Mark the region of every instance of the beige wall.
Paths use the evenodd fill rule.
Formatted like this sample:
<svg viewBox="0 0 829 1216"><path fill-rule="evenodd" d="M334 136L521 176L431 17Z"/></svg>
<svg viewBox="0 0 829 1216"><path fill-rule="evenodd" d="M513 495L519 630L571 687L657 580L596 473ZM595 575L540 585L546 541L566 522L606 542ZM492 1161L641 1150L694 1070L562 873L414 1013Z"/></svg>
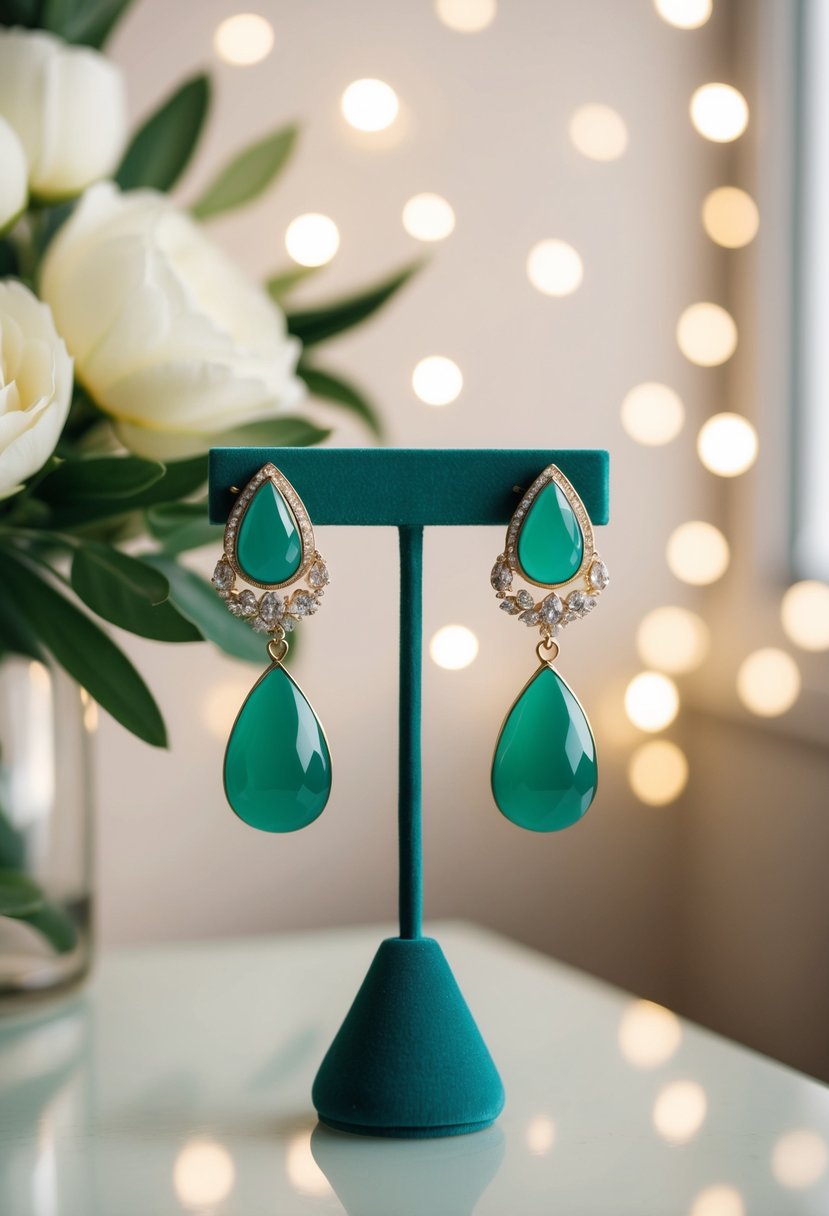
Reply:
<svg viewBox="0 0 829 1216"><path fill-rule="evenodd" d="M809 751L797 797L785 794L800 748L694 714L671 733L688 751L693 774L684 800L662 811L641 806L626 787L625 767L638 735L622 715L623 687L638 668L633 633L644 612L660 603L706 603L674 582L662 556L669 530L688 518L720 518L727 490L699 469L692 441L700 422L726 402L727 374L690 366L675 348L674 328L681 309L697 299L722 300L732 270L703 234L698 215L702 197L729 176L731 152L699 139L686 117L693 88L729 71L728 4L702 30L687 35L663 25L648 0L504 1L490 31L466 38L439 25L428 2L259 3L277 31L274 53L260 66L242 70L213 62L209 38L227 3L142 0L125 22L113 46L126 70L136 117L194 68L210 64L218 85L211 130L181 198L190 199L232 148L295 116L305 125L301 150L279 187L248 212L215 224L216 237L258 277L286 264L281 238L289 219L304 211L327 211L341 228L342 252L301 297L312 302L367 280L423 251L399 224L403 202L424 189L444 194L456 209L457 229L409 290L374 323L332 345L325 361L360 379L382 404L392 442L401 446L608 446L612 457L612 525L598 534L614 583L595 616L568 634L561 663L594 720L603 764L601 796L579 828L547 839L521 834L497 815L488 791L489 761L498 723L535 662L528 636L497 612L486 580L502 537L492 530L432 532L427 539L426 636L449 621L468 624L482 642L479 659L462 673L425 667L426 912L477 919L814 1070L829 1068L822 1044L829 994L814 978L826 897L815 886L829 764L825 752ZM323 529L319 537L334 578L323 612L307 627L296 671L326 723L336 764L336 790L325 816L310 830L286 839L259 836L236 822L221 798L222 733L255 675L203 647L166 648L128 641L171 723L172 751L153 753L105 720L99 736L99 912L104 942L256 932L392 917L395 910L396 545L393 534ZM621 430L618 405L631 385L654 378L675 386L687 404L687 430L666 449L639 448ZM344 85L366 74L389 80L403 100L402 138L379 148L345 129L336 106ZM621 111L631 132L628 153L613 165L587 162L567 142L567 119L577 104L604 101ZM524 265L531 244L548 235L571 241L585 259L585 284L565 301L542 297L527 282ZM452 356L464 370L465 388L457 403L439 411L418 403L408 384L413 364L434 352ZM358 428L336 416L338 445L365 441ZM763 877L779 851L784 861L763 904ZM758 750L774 779L755 775Z"/></svg>

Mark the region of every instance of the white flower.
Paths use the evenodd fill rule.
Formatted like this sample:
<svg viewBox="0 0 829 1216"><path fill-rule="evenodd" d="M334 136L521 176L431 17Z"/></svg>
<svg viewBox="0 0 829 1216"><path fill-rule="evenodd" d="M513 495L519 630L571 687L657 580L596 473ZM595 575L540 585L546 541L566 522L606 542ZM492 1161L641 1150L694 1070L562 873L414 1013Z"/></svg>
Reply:
<svg viewBox="0 0 829 1216"><path fill-rule="evenodd" d="M126 107L124 82L119 68L93 49L71 46L47 32L16 29L0 29L0 113L15 130L25 150L31 193L48 200L76 195L91 183L109 175L118 164L126 139Z"/></svg>
<svg viewBox="0 0 829 1216"><path fill-rule="evenodd" d="M27 180L27 164L23 148L13 127L0 116L0 232L9 227L25 207L28 195Z"/></svg>
<svg viewBox="0 0 829 1216"><path fill-rule="evenodd" d="M287 334L284 316L263 289L257 285L164 196L149 190L121 193L108 182L90 188L50 246L42 267L41 290L75 359L77 375L98 404L113 417L120 440L137 453L162 459L179 458L205 450L222 433L294 406L305 389L294 373L301 345Z"/></svg>
<svg viewBox="0 0 829 1216"><path fill-rule="evenodd" d="M0 285L0 498L6 498L20 489L24 480L40 469L53 452L68 414L72 391L72 362L54 324L49 308L37 299L28 288L16 281L2 281Z"/></svg>

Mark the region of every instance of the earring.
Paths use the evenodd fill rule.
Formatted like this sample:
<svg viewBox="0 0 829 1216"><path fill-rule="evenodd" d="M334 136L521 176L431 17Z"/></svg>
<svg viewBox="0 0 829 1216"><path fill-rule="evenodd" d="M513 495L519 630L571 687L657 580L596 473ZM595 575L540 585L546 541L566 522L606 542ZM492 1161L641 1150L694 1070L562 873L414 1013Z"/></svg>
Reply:
<svg viewBox="0 0 829 1216"><path fill-rule="evenodd" d="M582 705L552 664L559 654L558 636L568 624L589 614L609 582L608 568L595 551L591 521L574 487L555 465L550 465L538 476L523 497L508 526L504 551L497 559L490 578L502 610L541 632L536 651L540 664L511 707L501 727L493 759L491 782L494 799L505 818L532 831L556 831L577 822L591 805L598 785L595 741ZM515 576L549 591L538 603L530 590L513 590ZM582 577L583 585L561 598L554 590Z"/></svg>
<svg viewBox="0 0 829 1216"><path fill-rule="evenodd" d="M232 727L224 760L224 789L231 808L245 823L266 832L290 832L309 825L323 812L331 790L331 758L324 730L307 698L283 665L288 649L287 635L301 620L316 613L329 579L327 566L314 545L313 529L305 507L292 485L273 464L266 464L257 472L235 501L225 528L224 551L215 568L212 583L232 614L247 620L253 629L267 637L267 651L271 662L247 696ZM265 592L259 597L250 589L236 591L236 576ZM283 598L278 591L305 578L307 582Z"/></svg>

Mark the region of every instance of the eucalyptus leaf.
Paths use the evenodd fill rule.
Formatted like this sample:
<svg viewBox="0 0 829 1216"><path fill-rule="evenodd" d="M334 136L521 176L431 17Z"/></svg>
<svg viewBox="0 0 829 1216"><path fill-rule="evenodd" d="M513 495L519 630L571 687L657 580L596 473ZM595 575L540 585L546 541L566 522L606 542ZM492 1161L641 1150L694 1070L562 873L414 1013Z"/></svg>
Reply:
<svg viewBox="0 0 829 1216"><path fill-rule="evenodd" d="M204 638L232 657L260 665L267 661L266 638L253 632L246 622L232 616L212 586L200 576L165 555L149 555L146 559L165 575L170 585L170 598L176 608L198 628Z"/></svg>
<svg viewBox="0 0 829 1216"><path fill-rule="evenodd" d="M0 648L4 652L16 654L42 661L43 653L37 637L30 625L25 606L18 603L10 596L0 593Z"/></svg>
<svg viewBox="0 0 829 1216"><path fill-rule="evenodd" d="M167 746L166 730L159 710L145 683L130 661L102 629L53 586L41 572L7 548L4 553L4 592L25 606L31 628L60 665L106 710L128 730L153 746Z"/></svg>
<svg viewBox="0 0 829 1216"><path fill-rule="evenodd" d="M88 543L76 548L71 569L71 585L78 597L95 612L106 620L137 635L165 642L193 642L202 640L201 633L169 603L169 584L162 573L140 558L130 557L107 545Z"/></svg>
<svg viewBox="0 0 829 1216"><path fill-rule="evenodd" d="M40 908L25 916L20 918L47 940L58 953L68 953L75 948L78 940L77 928L71 917L60 905L46 901Z"/></svg>
<svg viewBox="0 0 829 1216"><path fill-rule="evenodd" d="M297 265L274 275L266 281L265 287L272 299L281 305L286 296L297 286L322 268L321 266L301 266Z"/></svg>
<svg viewBox="0 0 829 1216"><path fill-rule="evenodd" d="M220 544L223 532L222 526L210 524L207 515L207 503L171 503L149 508L146 514L147 529L152 536L161 542L165 553L171 555L213 544Z"/></svg>
<svg viewBox="0 0 829 1216"><path fill-rule="evenodd" d="M187 81L151 116L134 136L115 175L115 179L123 190L147 187L168 192L183 173L195 150L206 119L210 100L210 82L206 75L200 74Z"/></svg>
<svg viewBox="0 0 829 1216"><path fill-rule="evenodd" d="M39 25L55 33L71 43L86 45L97 49L101 47L132 0L45 0Z"/></svg>
<svg viewBox="0 0 829 1216"><path fill-rule="evenodd" d="M111 496L98 499L79 500L61 505L60 516L61 525L64 529L110 519L161 503L174 502L202 488L207 480L207 453L197 457L163 466L163 475L151 484L128 497Z"/></svg>
<svg viewBox="0 0 829 1216"><path fill-rule="evenodd" d="M289 331L300 339L305 347L324 341L361 323L378 311L422 266L422 260L417 260L385 279L357 293L325 305L303 311L289 312L286 317Z"/></svg>
<svg viewBox="0 0 829 1216"><path fill-rule="evenodd" d="M22 869L26 855L25 837L22 832L14 826L6 813L0 808L0 869Z"/></svg>
<svg viewBox="0 0 829 1216"><path fill-rule="evenodd" d="M23 873L6 869L0 869L0 915L18 918L27 917L43 908L45 900L42 892L35 882Z"/></svg>
<svg viewBox="0 0 829 1216"><path fill-rule="evenodd" d="M91 456L66 459L42 480L37 489L37 496L52 504L75 503L80 501L130 497L140 493L161 480L166 471L165 466L159 462L131 456Z"/></svg>
<svg viewBox="0 0 829 1216"><path fill-rule="evenodd" d="M204 220L237 208L259 196L275 179L286 163L295 145L298 133L297 127L292 125L271 134L242 150L219 174L191 209L196 218Z"/></svg>
<svg viewBox="0 0 829 1216"><path fill-rule="evenodd" d="M313 396L342 406L357 415L369 428L377 438L383 438L383 426L377 411L361 390L341 377L305 363L300 362L296 372L304 382Z"/></svg>
<svg viewBox="0 0 829 1216"><path fill-rule="evenodd" d="M283 415L276 418L255 422L226 433L216 439L216 446L292 446L296 447L311 446L321 443L330 436L332 430L318 427L307 419L299 416Z"/></svg>

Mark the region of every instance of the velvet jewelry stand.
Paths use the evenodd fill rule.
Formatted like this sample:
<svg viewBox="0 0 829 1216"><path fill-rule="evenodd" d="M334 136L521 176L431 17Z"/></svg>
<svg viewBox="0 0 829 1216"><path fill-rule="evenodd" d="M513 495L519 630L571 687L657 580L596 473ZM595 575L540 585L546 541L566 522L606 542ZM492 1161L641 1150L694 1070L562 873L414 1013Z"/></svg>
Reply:
<svg viewBox="0 0 829 1216"><path fill-rule="evenodd" d="M397 527L400 545L399 864L399 936L383 941L340 1029L323 1060L311 1094L321 1122L337 1130L382 1137L417 1138L452 1136L490 1127L504 1105L504 1092L497 1070L440 947L436 940L422 936L421 700L423 527L508 525L521 493L549 463L555 463L574 485L595 525L608 522L608 455L605 451L222 448L210 452L210 519L224 524L236 496L231 487L243 487L263 464L273 462L296 488L314 525ZM489 571L470 571L470 579L484 579Z"/></svg>

